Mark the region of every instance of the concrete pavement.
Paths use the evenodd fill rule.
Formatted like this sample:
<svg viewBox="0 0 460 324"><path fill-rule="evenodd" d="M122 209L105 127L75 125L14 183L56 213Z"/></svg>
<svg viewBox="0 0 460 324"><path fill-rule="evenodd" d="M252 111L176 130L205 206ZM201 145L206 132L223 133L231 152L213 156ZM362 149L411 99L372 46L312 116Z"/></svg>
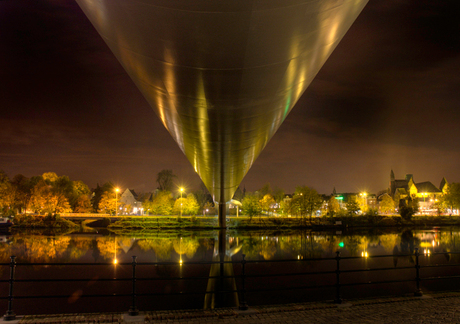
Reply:
<svg viewBox="0 0 460 324"><path fill-rule="evenodd" d="M349 300L340 305L324 302L263 306L250 307L248 311L240 311L236 309L227 308L212 310L186 310L142 312L139 316L133 317L120 313L81 314L31 315L20 317L14 321L7 321L0 320L0 323L105 323L238 323L262 323L273 324L296 323L405 323L460 323L460 292L449 292L420 297L401 297Z"/></svg>

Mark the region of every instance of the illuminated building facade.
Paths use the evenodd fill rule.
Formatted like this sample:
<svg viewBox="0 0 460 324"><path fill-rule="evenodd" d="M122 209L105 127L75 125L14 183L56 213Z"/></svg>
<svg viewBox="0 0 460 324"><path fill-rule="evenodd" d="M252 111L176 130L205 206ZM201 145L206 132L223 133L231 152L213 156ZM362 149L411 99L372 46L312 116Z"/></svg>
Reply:
<svg viewBox="0 0 460 324"><path fill-rule="evenodd" d="M438 202L442 195L446 193L448 187L448 183L445 178L442 179L439 188L432 183L428 181L416 183L412 174L407 174L404 179L396 179L393 170L391 170L389 192L391 197L396 201L409 198L418 200L419 206L422 213L432 210L435 203Z"/></svg>

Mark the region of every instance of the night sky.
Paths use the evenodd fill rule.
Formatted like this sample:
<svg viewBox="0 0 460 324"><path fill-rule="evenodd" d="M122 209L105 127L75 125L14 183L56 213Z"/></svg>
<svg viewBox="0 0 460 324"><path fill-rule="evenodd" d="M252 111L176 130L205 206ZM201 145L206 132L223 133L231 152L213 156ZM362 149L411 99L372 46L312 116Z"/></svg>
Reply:
<svg viewBox="0 0 460 324"><path fill-rule="evenodd" d="M438 186L443 176L450 182L460 182L460 18L460 0L371 0L243 180L242 185L249 191L257 190L268 182L291 193L298 184L315 188L321 193L330 194L335 186L338 192L378 191L387 188L391 168L399 179L412 172L415 182L430 181ZM199 179L188 161L113 55L73 0L0 0L0 167L11 177L20 172L28 177L52 171L86 183L91 187L110 181L121 187L143 192L155 189L157 172L170 168L178 177L177 182L191 189L198 187Z"/></svg>

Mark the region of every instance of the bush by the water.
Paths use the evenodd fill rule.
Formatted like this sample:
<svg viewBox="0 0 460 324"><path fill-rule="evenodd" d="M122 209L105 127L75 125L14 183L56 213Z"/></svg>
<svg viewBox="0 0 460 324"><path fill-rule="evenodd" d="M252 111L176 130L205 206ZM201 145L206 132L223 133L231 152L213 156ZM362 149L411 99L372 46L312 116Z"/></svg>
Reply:
<svg viewBox="0 0 460 324"><path fill-rule="evenodd" d="M415 211L412 207L408 206L404 206L400 207L400 214L403 219L407 221L410 221L415 213Z"/></svg>
<svg viewBox="0 0 460 324"><path fill-rule="evenodd" d="M74 222L69 221L62 218L57 214L53 214L49 213L49 214L45 216L41 215L30 215L24 214L16 215L13 221L14 226L21 227L44 228L66 228L79 227Z"/></svg>

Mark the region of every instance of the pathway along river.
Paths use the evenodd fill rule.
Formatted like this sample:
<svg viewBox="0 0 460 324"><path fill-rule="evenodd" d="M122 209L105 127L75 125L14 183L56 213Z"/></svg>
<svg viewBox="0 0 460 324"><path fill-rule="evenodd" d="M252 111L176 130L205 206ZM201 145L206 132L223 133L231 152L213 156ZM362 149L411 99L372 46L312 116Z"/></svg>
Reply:
<svg viewBox="0 0 460 324"><path fill-rule="evenodd" d="M202 277L198 280L138 281L138 293L172 293L182 291L202 292L211 289L216 283L206 278L217 271L208 264L187 264L191 262L211 261L219 258L219 231L180 232L176 231L147 233L139 232L128 235L117 235L106 230L87 232L59 234L36 232L15 232L10 235L0 235L0 263L9 263L11 255L15 255L18 263L113 263L105 266L17 266L15 279L48 278L92 278L90 282L33 283L29 282L15 283L14 295L65 295L69 298L55 299L14 299L13 310L18 314L32 314L127 311L132 300L128 297L81 297L90 294L131 293L131 282L101 282L95 280L105 278L131 278L131 266L121 266L120 263L131 262L134 255L138 262L170 262L170 265L137 266L136 272L139 277L150 277L166 279L193 277ZM226 243L220 251L225 260L241 261L244 253L247 260L299 260L335 257L337 251L341 251L341 256L364 256L359 259L341 261L340 269L375 268L385 267L394 268L414 266L415 258L406 256L418 247L421 253L420 261L422 265L446 263L451 265L460 263L460 254L447 254L431 255L435 252L460 252L460 228L435 228L431 229L391 229L363 230L351 232L312 232L308 231L272 232L257 231L220 233L221 237ZM246 294L248 305L253 305L333 299L335 290L331 289L298 289ZM198 295L183 295L138 297L138 306L141 311L165 309L212 307L217 300ZM247 264L245 273L251 275L258 274L332 271L336 265L333 260L300 262ZM247 289L273 288L335 284L335 274L309 276L289 276L275 279L259 278L247 278ZM414 292L415 282L367 286L343 287L342 298L367 297L389 295L402 295ZM342 283L408 279L415 279L415 269L371 272L343 275L341 279ZM460 278L436 281L422 282L422 291L460 289ZM441 270L423 269L422 276L458 274L458 267L448 267ZM1 279L9 279L9 266L1 266L0 271ZM241 264L226 269L226 273L241 274ZM0 283L0 297L7 297L8 283ZM402 255L388 258L365 258L371 255ZM4 298L0 303L0 312L6 312L7 302ZM226 302L231 304L234 300L227 298ZM229 289L235 283L229 282Z"/></svg>

